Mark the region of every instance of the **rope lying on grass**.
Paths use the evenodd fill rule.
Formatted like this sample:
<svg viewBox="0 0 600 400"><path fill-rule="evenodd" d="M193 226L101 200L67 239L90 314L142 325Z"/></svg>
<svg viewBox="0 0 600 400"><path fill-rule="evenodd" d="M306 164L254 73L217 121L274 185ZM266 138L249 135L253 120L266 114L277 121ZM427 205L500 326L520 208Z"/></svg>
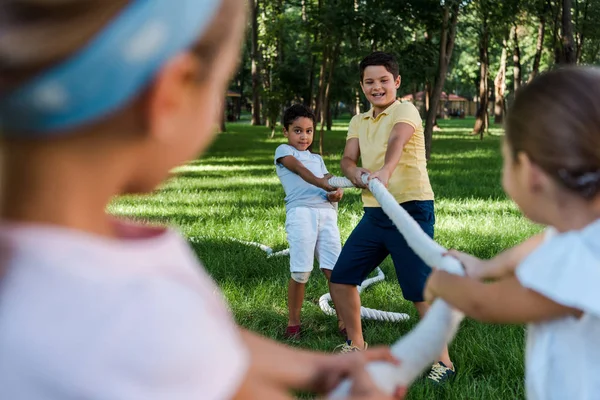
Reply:
<svg viewBox="0 0 600 400"><path fill-rule="evenodd" d="M362 319L375 320L391 322L395 322L407 320L411 317L408 314L404 313L391 312L378 310L364 307L361 306L360 313ZM369 286L373 284L384 280L385 276L380 267L377 267L375 271L378 274L374 277L370 278L364 280L361 285L357 287L359 294ZM332 299L330 293L326 293L319 298L319 305L322 311L327 315L336 315L335 309L331 307L329 303Z"/></svg>
<svg viewBox="0 0 600 400"><path fill-rule="evenodd" d="M238 242L242 244L258 247L259 248L267 253L267 258L290 255L289 254L289 249L285 249L274 253L272 249L266 245L255 242L244 241L234 238L229 238L232 240Z"/></svg>
<svg viewBox="0 0 600 400"><path fill-rule="evenodd" d="M393 322L408 320L410 318L408 314L404 313L389 312L363 307L361 307L360 312L363 319ZM239 240L234 238L230 239L246 245L257 247L264 251L267 255L267 258L289 255L289 249L282 250L277 252L273 252L272 248L260 243ZM385 280L385 276L382 270L378 266L375 271L377 274L375 277L369 278L362 282L357 288L360 293L372 284ZM319 306L326 315L335 315L335 309L330 306L331 296L329 292L320 297L319 302Z"/></svg>
<svg viewBox="0 0 600 400"><path fill-rule="evenodd" d="M401 366L395 366L389 363L381 362L370 363L367 367L372 379L382 391L392 395L397 386L409 386L427 368L436 360L443 348L454 336L463 318L463 314L453 309L442 300L438 299L434 302L426 315L414 329L391 346L391 352L401 362ZM368 182L368 188L405 239L414 252L429 266L460 275L465 274L459 261L451 257L444 257L446 249L434 241L422 230L418 224L397 202L380 181L374 179ZM330 398L334 399L346 397L350 392L352 381L346 380L330 393ZM348 179L340 177L334 177L329 180L330 185L336 187L355 187ZM363 175L363 182L367 184L367 175Z"/></svg>

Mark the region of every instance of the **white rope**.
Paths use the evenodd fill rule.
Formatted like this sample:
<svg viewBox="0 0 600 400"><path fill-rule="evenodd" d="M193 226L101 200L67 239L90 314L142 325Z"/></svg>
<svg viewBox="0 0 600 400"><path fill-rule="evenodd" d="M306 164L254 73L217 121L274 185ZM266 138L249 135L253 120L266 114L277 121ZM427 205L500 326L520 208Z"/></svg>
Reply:
<svg viewBox="0 0 600 400"><path fill-rule="evenodd" d="M395 322L408 320L411 317L405 313L400 313L383 311L364 307L361 306L360 313L362 319L375 320L391 322ZM375 277L369 278L363 281L361 285L357 287L359 294L368 287L373 284L384 280L385 276L380 267L377 267L375 271L377 274ZM326 293L319 298L319 305L322 311L327 315L336 315L335 309L331 307L330 302L332 299L330 293Z"/></svg>
<svg viewBox="0 0 600 400"><path fill-rule="evenodd" d="M409 386L427 368L436 360L443 348L454 336L463 317L462 313L449 307L447 303L438 298L433 304L426 315L414 329L391 346L391 352L401 362L400 366L395 366L389 363L379 362L370 363L367 367L372 379L382 391L392 395L397 386ZM447 250L435 242L422 230L418 224L397 202L380 181L374 179L368 182L369 189L415 253L430 267L442 269L462 276L464 272L458 260L451 257L443 257ZM334 399L346 397L350 392L352 381L346 380L330 393L330 398ZM330 185L336 187L355 187L347 178L334 177L329 180ZM363 182L367 183L367 175L363 175Z"/></svg>
<svg viewBox="0 0 600 400"><path fill-rule="evenodd" d="M289 255L289 249L285 249L267 256L267 258L282 256L286 256Z"/></svg>
<svg viewBox="0 0 600 400"><path fill-rule="evenodd" d="M244 241L234 238L230 238L230 239L239 243L251 246L257 247L259 248L267 253L267 257L269 257L273 256L273 250L269 247L265 245L256 242Z"/></svg>
<svg viewBox="0 0 600 400"><path fill-rule="evenodd" d="M258 243L256 242L244 241L231 237L229 238L232 240L238 242L242 244L253 246L259 248L267 253L267 258L283 256L285 256L289 255L289 249L285 249L277 252L273 252L272 248L269 247L263 244Z"/></svg>
<svg viewBox="0 0 600 400"><path fill-rule="evenodd" d="M395 322L408 320L411 317L405 313L388 312L364 307L360 307L360 312L361 318L369 320L375 320L391 322ZM247 245L253 246L259 248L267 253L267 258L289 255L289 249L285 249L274 253L271 247L256 242L244 241L234 238L229 238L232 240ZM362 282L357 288L360 293L372 284L385 280L385 276L382 270L378 266L375 271L377 274L375 277L369 278ZM326 293L319 298L319 306L324 313L331 316L336 315L335 309L331 307L330 303L332 300L330 293Z"/></svg>

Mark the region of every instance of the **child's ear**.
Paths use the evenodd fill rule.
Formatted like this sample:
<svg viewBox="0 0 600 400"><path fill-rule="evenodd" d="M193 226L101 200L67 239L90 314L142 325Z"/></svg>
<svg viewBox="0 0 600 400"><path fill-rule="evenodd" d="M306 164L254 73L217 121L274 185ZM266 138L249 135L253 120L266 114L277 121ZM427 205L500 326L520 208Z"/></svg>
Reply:
<svg viewBox="0 0 600 400"><path fill-rule="evenodd" d="M149 91L149 98L147 114L147 118L149 122L150 134L158 138L164 138L173 134L173 128L178 126L178 121L182 112L188 108L193 100L192 93L190 89L192 85L197 85L197 74L201 67L199 61L189 53L182 53L165 64L158 74L152 86Z"/></svg>
<svg viewBox="0 0 600 400"><path fill-rule="evenodd" d="M284 137L288 137L288 132L286 128L284 126L282 129Z"/></svg>
<svg viewBox="0 0 600 400"><path fill-rule="evenodd" d="M526 183L526 185L532 193L539 193L544 191L547 183L547 176L537 164L533 163L527 154L523 152L519 152L517 156L519 167L520 165L520 172L522 173Z"/></svg>
<svg viewBox="0 0 600 400"><path fill-rule="evenodd" d="M396 89L399 89L401 82L401 77L399 74L395 81L395 85Z"/></svg>

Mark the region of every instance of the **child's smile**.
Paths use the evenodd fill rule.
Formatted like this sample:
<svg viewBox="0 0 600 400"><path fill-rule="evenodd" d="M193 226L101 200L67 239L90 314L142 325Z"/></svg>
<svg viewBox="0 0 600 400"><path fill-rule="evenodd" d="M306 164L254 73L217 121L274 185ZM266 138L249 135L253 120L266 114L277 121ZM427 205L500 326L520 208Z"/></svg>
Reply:
<svg viewBox="0 0 600 400"><path fill-rule="evenodd" d="M384 66L368 66L364 71L363 81L361 83L362 89L370 103L376 108L384 109L396 100L396 93L400 83L399 77L395 78L393 76Z"/></svg>

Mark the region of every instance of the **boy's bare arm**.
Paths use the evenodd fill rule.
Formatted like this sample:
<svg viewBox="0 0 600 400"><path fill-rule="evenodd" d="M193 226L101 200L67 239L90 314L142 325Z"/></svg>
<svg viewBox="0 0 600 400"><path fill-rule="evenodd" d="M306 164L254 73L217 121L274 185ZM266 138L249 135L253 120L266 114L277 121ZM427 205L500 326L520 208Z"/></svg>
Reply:
<svg viewBox="0 0 600 400"><path fill-rule="evenodd" d="M299 161L293 156L289 155L277 159L277 161L286 167L286 168L300 176L302 179L308 183L323 189L328 192L334 191L337 189L328 184L328 180L331 175L327 175L322 178L318 178Z"/></svg>
<svg viewBox="0 0 600 400"><path fill-rule="evenodd" d="M389 138L383 166L380 170L371 174L370 179L379 179L386 187L390 177L397 166L401 158L404 146L406 145L416 130L409 124L401 122L395 124Z"/></svg>
<svg viewBox="0 0 600 400"><path fill-rule="evenodd" d="M358 160L360 156L359 138L352 138L347 140L343 156L341 162L341 169L344 175L356 186L362 188L366 188L366 185L362 181L361 176L364 174L370 174L369 170L357 166Z"/></svg>

